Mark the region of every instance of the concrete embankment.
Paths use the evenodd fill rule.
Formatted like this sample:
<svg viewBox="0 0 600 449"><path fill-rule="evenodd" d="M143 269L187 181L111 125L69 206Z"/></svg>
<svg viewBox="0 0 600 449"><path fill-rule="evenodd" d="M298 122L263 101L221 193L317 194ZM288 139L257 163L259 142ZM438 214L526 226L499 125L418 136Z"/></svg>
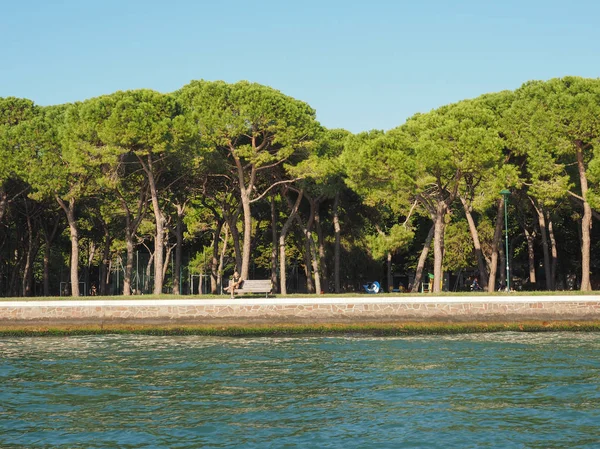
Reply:
<svg viewBox="0 0 600 449"><path fill-rule="evenodd" d="M121 325L186 325L203 326L234 325L241 326L264 325L293 325L383 323L509 323L528 321L580 321L593 322L600 321L600 296L594 295L578 296L439 296L400 296L394 297L373 295L360 297L258 298L220 299L112 300L8 301L0 302L0 326L4 328L40 326L98 326L107 327Z"/></svg>

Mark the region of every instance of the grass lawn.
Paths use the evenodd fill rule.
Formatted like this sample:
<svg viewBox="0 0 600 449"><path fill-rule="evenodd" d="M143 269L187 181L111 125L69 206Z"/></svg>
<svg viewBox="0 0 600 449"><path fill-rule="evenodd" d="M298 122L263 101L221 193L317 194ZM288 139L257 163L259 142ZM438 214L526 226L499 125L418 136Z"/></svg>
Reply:
<svg viewBox="0 0 600 449"><path fill-rule="evenodd" d="M166 325L125 325L121 324L105 325L86 325L32 326L28 325L8 326L0 325L0 337L96 335L119 334L129 334L163 336L191 335L231 337L331 336L339 335L344 336L376 336L385 337L419 335L451 335L471 333L518 332L600 332L600 321L525 321L516 322L422 323L364 323L350 324L346 323L318 324L233 325Z"/></svg>
<svg viewBox="0 0 600 449"><path fill-rule="evenodd" d="M363 297L372 299L378 297L384 298L389 297L398 297L402 298L411 297L464 297L490 296L505 297L532 296L562 296L569 295L582 296L599 295L600 291L585 292L577 291L522 291L509 293L503 292L455 292L427 293L383 293L375 294L357 293L325 294L321 295L311 294L290 294L286 295L272 294L268 296L272 298L338 298L343 297L354 298ZM69 296L57 297L12 297L0 298L0 301L33 301L88 300L117 300L121 299L132 300L165 299L229 299L230 295L212 295L208 294L200 295L175 295L169 294L155 295L151 294L149 295L115 296L82 296L77 298ZM237 296L235 298L246 297L251 297L260 298L265 296L262 294Z"/></svg>

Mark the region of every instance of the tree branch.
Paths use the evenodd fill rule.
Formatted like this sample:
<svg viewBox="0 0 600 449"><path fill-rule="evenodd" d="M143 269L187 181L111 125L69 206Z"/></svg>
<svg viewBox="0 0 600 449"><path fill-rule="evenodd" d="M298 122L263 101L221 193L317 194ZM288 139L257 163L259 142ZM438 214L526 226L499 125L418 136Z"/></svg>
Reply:
<svg viewBox="0 0 600 449"><path fill-rule="evenodd" d="M302 178L294 178L296 179L279 181L275 183L274 183L268 188L259 196L251 200L250 203L253 203L260 200L261 199L273 188L278 185L286 184L290 184L299 180L304 179Z"/></svg>
<svg viewBox="0 0 600 449"><path fill-rule="evenodd" d="M406 227L411 216L418 203L418 200L415 200L403 224L404 227Z"/></svg>
<svg viewBox="0 0 600 449"><path fill-rule="evenodd" d="M280 164L288 159L289 158L284 158L272 164L267 165L259 167L257 167L256 171L261 171L267 169L272 168Z"/></svg>
<svg viewBox="0 0 600 449"><path fill-rule="evenodd" d="M579 195L578 195L571 191L567 191L568 194L577 199L583 202L585 201L583 197Z"/></svg>

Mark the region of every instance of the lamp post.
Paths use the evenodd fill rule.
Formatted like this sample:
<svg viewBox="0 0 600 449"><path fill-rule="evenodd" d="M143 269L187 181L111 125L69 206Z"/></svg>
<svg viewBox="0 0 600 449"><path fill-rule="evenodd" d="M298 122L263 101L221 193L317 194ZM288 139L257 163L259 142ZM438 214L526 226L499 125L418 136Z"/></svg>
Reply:
<svg viewBox="0 0 600 449"><path fill-rule="evenodd" d="M506 250L505 254L506 264L506 273L507 291L510 292L510 282L509 259L509 246L508 229L507 212L508 202L508 198L511 192L507 189L503 189L500 193L503 197L504 201L505 231L505 246Z"/></svg>

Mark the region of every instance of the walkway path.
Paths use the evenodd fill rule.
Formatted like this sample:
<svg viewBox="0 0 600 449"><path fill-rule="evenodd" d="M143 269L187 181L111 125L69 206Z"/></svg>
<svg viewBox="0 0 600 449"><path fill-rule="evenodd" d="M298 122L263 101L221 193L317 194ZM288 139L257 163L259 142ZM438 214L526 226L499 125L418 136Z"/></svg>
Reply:
<svg viewBox="0 0 600 449"><path fill-rule="evenodd" d="M264 298L256 297L232 299L165 299L71 300L49 301L12 301L0 302L0 325L44 323L48 324L81 323L125 323L174 324L181 323L208 324L231 323L290 323L391 321L398 322L421 321L505 321L528 320L600 320L600 295L528 296L432 296L428 295L412 296L389 296L366 295L346 297L286 297Z"/></svg>

